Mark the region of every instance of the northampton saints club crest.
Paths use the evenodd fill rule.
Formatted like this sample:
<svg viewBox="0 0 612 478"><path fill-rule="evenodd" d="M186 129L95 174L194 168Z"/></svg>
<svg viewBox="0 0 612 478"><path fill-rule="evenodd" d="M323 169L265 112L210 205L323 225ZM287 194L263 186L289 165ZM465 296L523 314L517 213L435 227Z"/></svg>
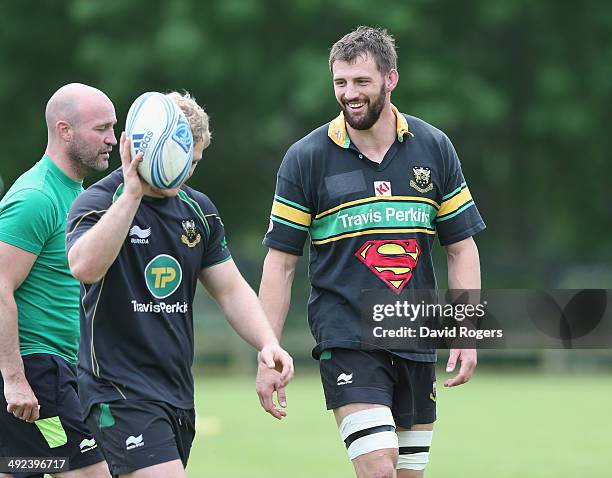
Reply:
<svg viewBox="0 0 612 478"><path fill-rule="evenodd" d="M427 193L433 189L433 185L431 182L431 172L430 168L419 166L413 167L414 179L410 179L410 186L416 190L421 193Z"/></svg>
<svg viewBox="0 0 612 478"><path fill-rule="evenodd" d="M181 242L185 244L191 248L195 247L201 240L201 236L198 232L196 228L194 220L184 220L182 222L183 232L181 236Z"/></svg>

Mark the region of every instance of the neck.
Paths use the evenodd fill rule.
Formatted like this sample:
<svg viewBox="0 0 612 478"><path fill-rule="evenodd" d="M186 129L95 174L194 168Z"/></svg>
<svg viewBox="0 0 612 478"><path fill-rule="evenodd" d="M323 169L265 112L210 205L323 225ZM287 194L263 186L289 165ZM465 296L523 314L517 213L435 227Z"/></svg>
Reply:
<svg viewBox="0 0 612 478"><path fill-rule="evenodd" d="M75 181L80 182L84 180L84 175L77 170L67 154L63 149L57 148L48 143L45 153L51 160L62 172Z"/></svg>
<svg viewBox="0 0 612 478"><path fill-rule="evenodd" d="M381 113L380 117L372 127L366 130L358 130L353 128L346 122L347 130L352 141L358 145L363 144L368 147L375 148L386 146L388 147L395 139L397 128L397 120L391 108L390 102L387 102Z"/></svg>

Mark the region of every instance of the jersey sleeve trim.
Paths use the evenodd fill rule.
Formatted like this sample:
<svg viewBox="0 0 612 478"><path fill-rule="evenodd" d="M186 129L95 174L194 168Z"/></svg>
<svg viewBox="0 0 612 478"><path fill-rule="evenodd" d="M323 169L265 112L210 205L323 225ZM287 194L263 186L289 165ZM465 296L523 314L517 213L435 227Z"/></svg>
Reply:
<svg viewBox="0 0 612 478"><path fill-rule="evenodd" d="M272 208L271 216L273 220L277 219L288 221L292 223L291 226L297 225L303 227L298 227L298 229L305 230L311 225L312 219L311 215L292 206L283 203L277 200L274 200Z"/></svg>
<svg viewBox="0 0 612 478"><path fill-rule="evenodd" d="M469 202L459 208L459 209L452 213L436 219L437 222L442 222L446 220L450 219L460 214L470 207L475 205L474 201L469 201Z"/></svg>
<svg viewBox="0 0 612 478"><path fill-rule="evenodd" d="M232 256L230 255L216 262L209 264L208 264L202 269L207 269L214 266L224 263L232 259Z"/></svg>
<svg viewBox="0 0 612 478"><path fill-rule="evenodd" d="M289 221L286 221L277 217L273 216L271 216L271 220L299 230L302 231L308 232L310 230L309 229L293 223Z"/></svg>
<svg viewBox="0 0 612 478"><path fill-rule="evenodd" d="M310 214L310 210L306 207L299 204L288 199L282 197L278 195L275 195L274 198L278 201L287 205L293 206L293 207Z"/></svg>
<svg viewBox="0 0 612 478"><path fill-rule="evenodd" d="M0 241L6 243L30 253L37 255L39 255L41 251L40 247L38 247L34 244L20 237L15 236L10 234L0 232Z"/></svg>
<svg viewBox="0 0 612 478"><path fill-rule="evenodd" d="M67 236L73 233L77 228L82 221L88 216L92 214L102 214L106 213L109 209L106 209L102 210L92 210L80 216L78 220L74 225L71 230L66 233Z"/></svg>
<svg viewBox="0 0 612 478"><path fill-rule="evenodd" d="M460 187L448 195L448 199L444 200L442 203L436 219L438 221L443 221L452 218L475 203L465 182Z"/></svg>

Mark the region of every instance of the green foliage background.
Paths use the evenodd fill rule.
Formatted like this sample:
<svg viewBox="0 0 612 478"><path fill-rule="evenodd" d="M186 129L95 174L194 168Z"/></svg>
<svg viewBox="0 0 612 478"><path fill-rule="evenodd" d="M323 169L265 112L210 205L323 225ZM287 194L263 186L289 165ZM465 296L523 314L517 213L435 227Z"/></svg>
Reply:
<svg viewBox="0 0 612 478"><path fill-rule="evenodd" d="M65 82L84 82L104 90L115 103L121 132L130 103L144 91L188 90L204 105L212 117L213 141L190 184L210 195L222 212L234 257L253 286L257 286L265 249L259 244L266 229L277 169L288 146L337 114L327 62L330 45L360 23L385 27L395 36L398 48L400 83L392 98L401 111L421 117L448 133L459 153L465 174L488 229L477 237L481 255L484 287L550 288L555 287L612 287L612 214L608 198L612 189L612 133L612 1L588 0L578 3L565 0L376 0L146 0L0 0L0 181L7 187L42 155L46 141L44 106L50 95ZM606 465L603 448L610 425L599 405L609 393L610 382L600 377L509 377L498 371L495 376L477 374L470 386L452 391L454 398L439 403L441 420L435 436L438 457L431 463L430 476L463 475L482 468L482 476L513 476L528 469L528 476L547 477L580 472L602 477ZM270 472L293 469L295 477L320 472L322 463L337 476L352 476L330 415L322 412L323 398L317 380L300 375L316 363L308 358L310 344L305 325L306 273L301 271L294 289L291 327L302 334L287 348L302 355L294 390L290 388L290 419L279 425L259 411L252 385L236 379L209 379L197 393L199 413L215 419L203 422L190 465L191 476L269 476ZM253 368L253 354L230 332L212 304L198 296L196 364L214 364L218 346L203 347L204 337L221 337L218 361L227 370L225 351L233 350L229 365L242 373ZM546 369L563 364L564 352L550 356ZM444 257L437 255L439 284L444 287ZM317 457L312 470L303 450ZM119 166L119 154L113 151L111 168Z"/></svg>
<svg viewBox="0 0 612 478"><path fill-rule="evenodd" d="M116 104L120 133L129 104L143 91L182 89L190 90L211 114L214 139L202 166L190 184L207 192L219 206L228 227L231 248L254 285L257 281L264 249L258 245L266 229L276 171L287 146L337 114L327 63L328 50L333 42L358 24L382 25L395 35L399 54L400 83L392 99L403 111L420 117L449 133L462 159L464 171L489 230L477 237L482 256L484 284L489 287L609 287L612 282L610 269L612 221L608 198L612 168L609 163L612 137L608 132L612 113L612 2L591 0L577 4L562 0L465 0L360 1L354 0L249 0L165 1L125 0L16 1L0 0L0 132L3 148L0 173L7 186L42 154L46 139L43 117L45 101L60 85L76 80L104 89ZM113 153L114 167L119 165L118 153Z"/></svg>

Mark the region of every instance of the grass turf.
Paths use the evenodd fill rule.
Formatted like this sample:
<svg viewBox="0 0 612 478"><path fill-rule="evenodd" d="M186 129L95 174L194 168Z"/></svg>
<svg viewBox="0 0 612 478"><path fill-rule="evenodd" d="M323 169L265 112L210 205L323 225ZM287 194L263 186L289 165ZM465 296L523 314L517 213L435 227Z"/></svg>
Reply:
<svg viewBox="0 0 612 478"><path fill-rule="evenodd" d="M518 476L541 478L564 476L607 476L612 462L612 416L608 409L612 392L612 377L604 375L529 375L506 373L493 374L480 372L468 384L451 390L438 386L438 415L427 478L458 476L508 478ZM279 422L262 411L254 389L254 379L246 377L212 378L198 379L196 386L198 431L191 454L187 475L197 478L269 478L273 476L340 478L354 476L331 413L325 410L322 389L317 376L303 375L297 377L288 388L288 417ZM438 376L440 384L446 374L442 371Z"/></svg>

